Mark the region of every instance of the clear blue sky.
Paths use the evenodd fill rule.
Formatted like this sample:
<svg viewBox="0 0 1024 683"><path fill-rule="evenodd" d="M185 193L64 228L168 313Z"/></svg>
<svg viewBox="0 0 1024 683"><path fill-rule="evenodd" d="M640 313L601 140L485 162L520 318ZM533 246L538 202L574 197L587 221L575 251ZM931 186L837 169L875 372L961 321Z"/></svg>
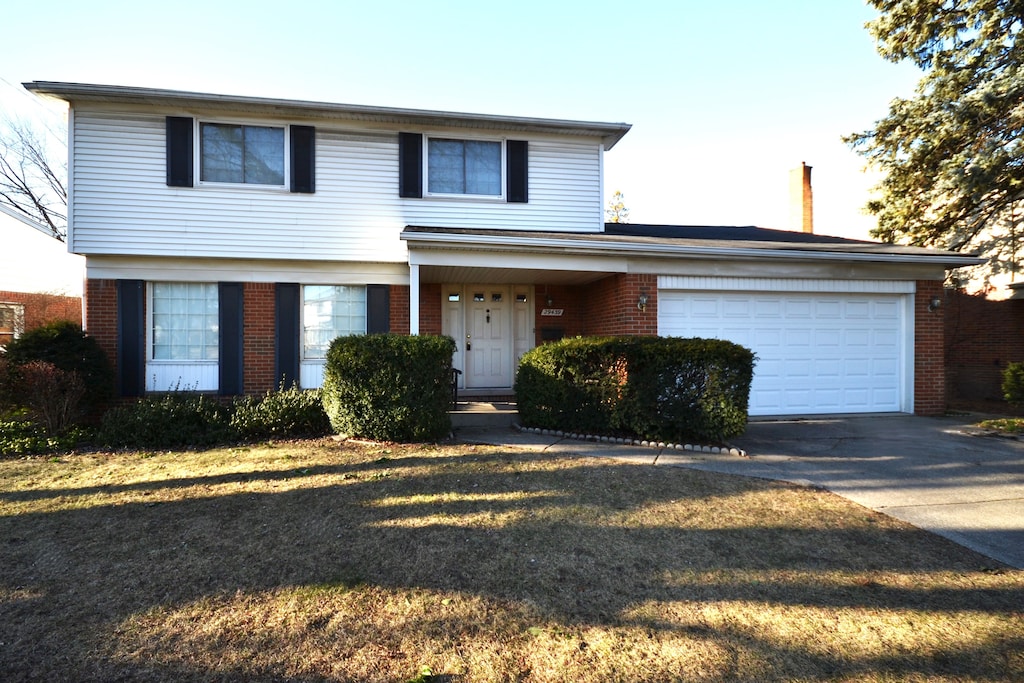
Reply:
<svg viewBox="0 0 1024 683"><path fill-rule="evenodd" d="M874 222L861 211L874 180L860 172L864 162L840 141L842 135L872 127L893 97L910 95L920 73L882 61L863 25L874 13L859 0L603 1L524 0L516 3L477 1L391 2L387 0L294 2L183 0L173 3L39 0L13 3L2 12L4 29L0 47L0 107L10 111L43 112L19 92L21 81L48 80L139 86L374 105L630 123L634 129L606 156L606 195L621 189L634 222L789 227L788 171L804 161L813 167L817 231L863 238Z"/></svg>

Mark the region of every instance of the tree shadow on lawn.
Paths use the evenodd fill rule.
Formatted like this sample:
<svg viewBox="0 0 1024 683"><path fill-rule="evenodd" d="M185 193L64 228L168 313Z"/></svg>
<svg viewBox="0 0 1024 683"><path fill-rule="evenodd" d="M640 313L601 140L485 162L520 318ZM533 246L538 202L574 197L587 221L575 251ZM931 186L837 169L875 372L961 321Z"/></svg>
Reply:
<svg viewBox="0 0 1024 683"><path fill-rule="evenodd" d="M710 643L730 651L755 652L767 662L767 678L856 676L875 670L898 676L946 675L998 680L1012 653L1024 650L1024 583L1015 580L958 588L930 578L941 573L976 574L993 563L945 540L844 503L812 519L795 507L807 495L830 496L782 484L685 470L626 465L605 460L566 459L556 468L548 455L496 452L465 457L409 455L378 460L118 485L119 492L138 493L141 501L0 517L0 669L10 681L60 675L83 679L292 680L286 672L227 664L215 671L169 656L162 667L126 656L133 644L123 625L155 609L183 609L210 600L229 605L247 596L305 587L326 591L421 591L469 597L502 607L524 626L539 621L575 630L636 628ZM823 655L784 641L765 638L746 625L674 619L657 605L707 605L745 603L753 610L820 610L987 614L1020 627L998 634L973 633L973 643L950 642L926 655L848 657ZM8 503L61 495L88 499L109 487L4 493ZM333 483L276 492L244 490L248 481L300 483L312 477L333 477ZM415 627L480 638L480 627L455 617ZM239 644L204 641L188 647L223 648L220 658ZM145 503L145 494L172 491L174 499ZM206 489L223 483L242 487L234 493ZM764 522L750 524L752 507ZM894 573L899 580L871 579ZM730 678L728 666L717 675Z"/></svg>

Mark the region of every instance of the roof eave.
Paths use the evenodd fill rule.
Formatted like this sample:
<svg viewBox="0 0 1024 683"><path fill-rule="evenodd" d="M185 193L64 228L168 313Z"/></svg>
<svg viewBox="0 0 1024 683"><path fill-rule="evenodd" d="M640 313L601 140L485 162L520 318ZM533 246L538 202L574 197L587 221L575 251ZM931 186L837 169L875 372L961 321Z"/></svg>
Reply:
<svg viewBox="0 0 1024 683"><path fill-rule="evenodd" d="M468 125L488 129L505 129L549 134L594 137L601 139L605 149L611 149L631 128L630 124L595 122L412 109L217 94L136 87L41 81L23 82L24 87L35 94L64 100L73 105L77 102L102 102L144 105L200 106L213 109L224 109L274 115L299 113L304 116L340 120L351 120L414 125L427 127L434 126Z"/></svg>
<svg viewBox="0 0 1024 683"><path fill-rule="evenodd" d="M535 236L525 240L517 236L477 235L468 236L462 234L413 232L403 231L399 237L410 244L427 248L482 249L491 248L521 249L527 251L545 251L556 250L561 253L651 257L682 256L697 258L722 258L745 259L765 258L783 260L811 260L941 265L949 269L981 264L986 260L972 256L952 256L948 253L926 254L911 254L802 249L747 247L740 246L728 247L686 244L641 244L603 239L597 240L565 239Z"/></svg>

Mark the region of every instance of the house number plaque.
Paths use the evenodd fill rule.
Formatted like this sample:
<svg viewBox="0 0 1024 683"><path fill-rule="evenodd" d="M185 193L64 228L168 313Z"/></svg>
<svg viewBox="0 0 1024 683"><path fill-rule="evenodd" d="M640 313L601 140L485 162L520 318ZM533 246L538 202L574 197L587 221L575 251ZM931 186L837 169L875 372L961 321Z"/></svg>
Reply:
<svg viewBox="0 0 1024 683"><path fill-rule="evenodd" d="M544 308L541 312L541 316L558 317L563 315L564 309L558 308Z"/></svg>

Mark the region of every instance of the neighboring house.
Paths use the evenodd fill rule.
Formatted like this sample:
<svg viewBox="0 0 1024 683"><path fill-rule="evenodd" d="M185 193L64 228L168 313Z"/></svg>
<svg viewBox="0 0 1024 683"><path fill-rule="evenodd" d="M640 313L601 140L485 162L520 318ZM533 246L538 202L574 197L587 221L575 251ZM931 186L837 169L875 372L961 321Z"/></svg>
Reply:
<svg viewBox="0 0 1024 683"><path fill-rule="evenodd" d="M382 332L448 334L459 342L454 362L464 392L508 393L519 356L535 345L561 336L628 334L724 337L751 347L758 356L749 412L754 415L889 412L939 413L944 409L942 307L936 308L946 269L978 262L959 254L764 229L603 224L603 156L629 131L628 125L288 101L112 86L31 82L28 90L70 103L70 248L87 259L86 326L115 359L123 395L182 388L233 394L265 392L283 381L319 387L328 343L339 334Z"/></svg>
<svg viewBox="0 0 1024 683"><path fill-rule="evenodd" d="M82 295L85 272L85 257L68 253L67 245L53 237L47 228L6 205L0 204L0 348L25 331L56 320L70 320L82 324Z"/></svg>

